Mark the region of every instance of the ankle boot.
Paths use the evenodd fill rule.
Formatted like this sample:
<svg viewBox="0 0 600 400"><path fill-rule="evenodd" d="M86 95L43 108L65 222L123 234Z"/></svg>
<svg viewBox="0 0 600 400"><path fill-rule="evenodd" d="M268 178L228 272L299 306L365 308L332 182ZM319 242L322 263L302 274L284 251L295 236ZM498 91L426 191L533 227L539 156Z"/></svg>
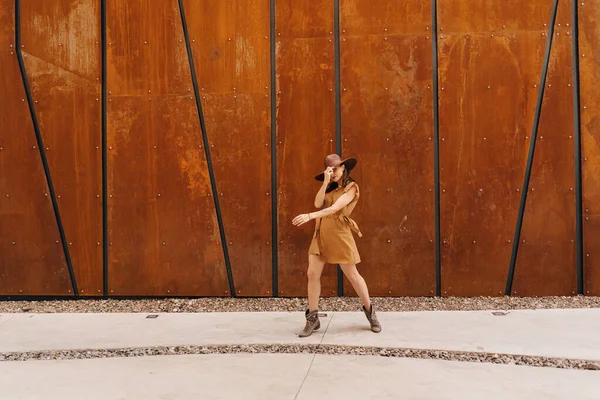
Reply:
<svg viewBox="0 0 600 400"><path fill-rule="evenodd" d="M381 326L380 322L379 322L372 304L371 305L371 310L367 311L364 304L362 308L371 326L371 330L376 333L382 332L381 331Z"/></svg>
<svg viewBox="0 0 600 400"><path fill-rule="evenodd" d="M318 310L310 312L307 309L305 313L306 319L306 324L303 330L299 333L299 337L303 338L311 335L312 333L320 328L320 323L318 315Z"/></svg>

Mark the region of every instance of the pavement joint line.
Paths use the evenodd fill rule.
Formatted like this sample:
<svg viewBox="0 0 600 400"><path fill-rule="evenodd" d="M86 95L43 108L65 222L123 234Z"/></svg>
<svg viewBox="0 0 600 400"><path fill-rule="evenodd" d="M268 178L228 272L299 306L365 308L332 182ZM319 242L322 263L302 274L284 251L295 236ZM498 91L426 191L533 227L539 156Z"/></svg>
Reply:
<svg viewBox="0 0 600 400"><path fill-rule="evenodd" d="M327 345L319 344L278 344L270 345L266 344L208 345L157 346L107 349L93 349L61 350L26 352L6 352L0 353L0 362L21 361L62 360L143 357L144 356L174 355L231 354L306 354L335 355L374 356L400 358L408 358L511 365L534 366L548 368L588 370L600 370L600 360L596 361L566 358L497 353L474 352L382 347L359 346Z"/></svg>
<svg viewBox="0 0 600 400"><path fill-rule="evenodd" d="M317 352L315 352L312 358L306 373L304 377L294 398L294 400L296 400L300 394L306 380L312 368L315 359L317 355ZM327 326L326 326L320 341L317 347L318 348L322 347L324 339L330 326L332 321L335 316L335 312L332 312L331 318L329 320Z"/></svg>

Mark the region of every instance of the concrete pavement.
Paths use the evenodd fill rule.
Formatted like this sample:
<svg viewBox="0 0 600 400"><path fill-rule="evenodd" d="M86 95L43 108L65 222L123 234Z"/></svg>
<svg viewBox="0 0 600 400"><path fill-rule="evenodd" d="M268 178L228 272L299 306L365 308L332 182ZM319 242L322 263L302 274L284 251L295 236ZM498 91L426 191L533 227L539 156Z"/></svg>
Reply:
<svg viewBox="0 0 600 400"><path fill-rule="evenodd" d="M300 339L296 335L303 325L303 315L299 313L217 313L195 314L161 314L155 319L147 319L145 314L14 314L8 319L6 314L0 316L0 321L5 320L0 326L0 352L13 352L74 349L99 349L135 347L189 345L252 344L313 344L350 345L497 353L600 360L600 309L575 309L571 310L531 310L513 311L505 316L495 316L489 311L379 313L384 328L380 334L370 333L364 314L343 312L327 313L327 318L322 318L322 329L308 339Z"/></svg>
<svg viewBox="0 0 600 400"><path fill-rule="evenodd" d="M0 399L145 399L372 399L600 399L600 371L571 370L482 363L361 356L312 354L208 354L204 355L174 355L75 360L0 362ZM384 328L381 334L371 333L363 313L328 312L320 331L307 339L299 339L296 335L303 325L303 313L228 313L158 314L158 318L148 319L146 314L0 314L0 352L13 352L150 347L159 346L255 344L321 344L464 351L572 358L600 361L600 309L576 309L572 310L535 310L511 311L508 315L498 316L489 311L379 313Z"/></svg>
<svg viewBox="0 0 600 400"><path fill-rule="evenodd" d="M18 400L42 399L47 400L108 400L119 399L136 400L195 399L210 400L234 399L255 400L368 399L442 399L479 400L512 399L577 400L597 399L600 392L600 375L593 371L587 371L442 361L361 356L339 356L300 354L238 354L234 355L197 355L55 361L0 362L0 385L3 399Z"/></svg>

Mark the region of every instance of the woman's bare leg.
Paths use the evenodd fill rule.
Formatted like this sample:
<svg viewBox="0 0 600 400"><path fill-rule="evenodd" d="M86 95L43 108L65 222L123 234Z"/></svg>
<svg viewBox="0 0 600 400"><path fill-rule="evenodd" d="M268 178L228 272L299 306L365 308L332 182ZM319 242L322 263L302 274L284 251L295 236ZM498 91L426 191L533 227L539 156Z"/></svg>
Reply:
<svg viewBox="0 0 600 400"><path fill-rule="evenodd" d="M309 265L307 273L308 283L308 295L309 311L313 311L318 310L319 299L321 291L321 284L320 280L321 276L325 263L318 255L314 254L309 254Z"/></svg>
<svg viewBox="0 0 600 400"><path fill-rule="evenodd" d="M364 305L367 310L371 310L371 304L367 286L365 281L358 271L355 264L341 264L340 266L343 272L347 279L348 279L359 296Z"/></svg>

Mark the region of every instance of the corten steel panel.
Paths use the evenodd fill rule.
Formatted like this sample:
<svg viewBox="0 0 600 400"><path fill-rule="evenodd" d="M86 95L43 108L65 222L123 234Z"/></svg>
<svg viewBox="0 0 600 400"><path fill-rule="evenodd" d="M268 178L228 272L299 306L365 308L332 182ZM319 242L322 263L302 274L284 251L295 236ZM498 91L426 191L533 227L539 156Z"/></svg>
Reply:
<svg viewBox="0 0 600 400"><path fill-rule="evenodd" d="M575 250L575 188L573 122L572 51L571 35L566 35L570 28L557 27L551 49L551 54L532 171L524 217L512 293L519 296L574 295L577 291L577 280ZM570 13L570 4L566 2L559 3L558 16Z"/></svg>
<svg viewBox="0 0 600 400"><path fill-rule="evenodd" d="M268 2L255 0L221 1L196 1L184 0L188 28L194 56L198 82L202 93L254 93L269 94L268 87L270 83L269 40L270 18Z"/></svg>
<svg viewBox="0 0 600 400"><path fill-rule="evenodd" d="M201 92L208 139L211 145L211 154L233 276L237 296L268 296L272 294L271 197L270 65L270 18L268 4L263 1L245 0L233 2L191 1L184 2L188 28L191 39L197 78Z"/></svg>
<svg viewBox="0 0 600 400"><path fill-rule="evenodd" d="M72 288L56 222L46 182L30 114L25 97L25 93L14 47L14 1L0 0L0 7L0 106L0 191L0 295L72 295Z"/></svg>
<svg viewBox="0 0 600 400"><path fill-rule="evenodd" d="M293 1L289 0L276 0L276 28L278 40L284 38L296 39L303 38L317 38L330 37L333 41L334 19L334 0Z"/></svg>
<svg viewBox="0 0 600 400"><path fill-rule="evenodd" d="M526 31L536 31L547 30L552 8L552 0L533 0L529 1L517 0L505 0L501 1L495 0L437 0L438 23L439 33L474 32L488 32L510 34ZM564 27L571 26L571 16L567 13L558 16L556 23ZM559 3L571 3L563 0Z"/></svg>
<svg viewBox="0 0 600 400"><path fill-rule="evenodd" d="M432 11L431 1L415 0L379 0L375 2L370 0L340 0L340 7L342 36L349 36L371 34L390 35L406 33L411 34L421 34L430 36ZM431 69L431 50L426 56L428 65ZM343 47L348 45L342 42L342 51L344 51Z"/></svg>
<svg viewBox="0 0 600 400"><path fill-rule="evenodd" d="M361 197L354 214L364 236L357 241L362 260L359 269L367 281L370 294L380 296L429 296L435 294L434 197L433 125L431 36L427 30L431 20L431 11L414 2L386 1L382 5L368 7L364 1L342 1L341 22L342 33L341 54L342 119L343 156L357 156L359 163L353 175L361 187ZM388 21L388 9L403 6L403 19ZM346 293L356 294L348 282ZM407 27L403 26L404 19L412 21ZM377 34L366 34L362 32L377 32Z"/></svg>
<svg viewBox="0 0 600 400"><path fill-rule="evenodd" d="M579 4L580 74L582 152L583 207L584 247L584 293L590 295L600 295L600 146L600 98L599 94L600 79L600 2L584 2L584 5Z"/></svg>
<svg viewBox="0 0 600 400"><path fill-rule="evenodd" d="M88 0L75 3L67 0L53 0L42 2L22 2L21 21L26 68L41 132L60 211L78 288L81 295L101 295L103 284L102 268L103 262L102 253L101 120L100 85L100 20L98 0Z"/></svg>
<svg viewBox="0 0 600 400"><path fill-rule="evenodd" d="M229 295L222 249L208 170L196 106L193 96L190 69L177 2L152 2L144 1L124 2L108 1L108 76L109 104L108 112L109 236L109 295Z"/></svg>
<svg viewBox="0 0 600 400"><path fill-rule="evenodd" d="M211 153L220 197L219 197L236 291L238 296L270 296L272 279L271 208L270 155L271 151L270 134L270 99L261 94L254 95L244 94L224 94L203 96L203 105L209 139L211 143Z"/></svg>
<svg viewBox="0 0 600 400"><path fill-rule="evenodd" d="M306 273L308 265L308 249L314 230L314 221L298 228L293 226L291 222L296 215L314 210L314 197L322 184L313 179L315 175L323 170L323 157L335 151L334 55L333 30L333 1L296 2L288 1L277 1L276 26L282 37L277 36L277 77L278 81L277 134L278 207L279 265L279 287L281 296L306 296ZM327 265L323 272L321 295L326 296L336 295L337 274L335 266Z"/></svg>
<svg viewBox="0 0 600 400"><path fill-rule="evenodd" d="M119 295L228 295L227 282L211 190L194 101L187 96L165 96L152 98L136 96L118 98L109 103L109 152L110 258L110 294Z"/></svg>
<svg viewBox="0 0 600 400"><path fill-rule="evenodd" d="M190 93L192 86L180 15L177 1L130 0L132 1L107 0L107 51L108 55L107 72L111 96L148 94L149 89L154 94L177 93Z"/></svg>
<svg viewBox="0 0 600 400"><path fill-rule="evenodd" d="M465 296L503 294L510 260L527 154L538 90L539 75L542 67L545 39L540 32L523 32L493 35L489 33L440 35L440 100L440 154L442 295Z"/></svg>

